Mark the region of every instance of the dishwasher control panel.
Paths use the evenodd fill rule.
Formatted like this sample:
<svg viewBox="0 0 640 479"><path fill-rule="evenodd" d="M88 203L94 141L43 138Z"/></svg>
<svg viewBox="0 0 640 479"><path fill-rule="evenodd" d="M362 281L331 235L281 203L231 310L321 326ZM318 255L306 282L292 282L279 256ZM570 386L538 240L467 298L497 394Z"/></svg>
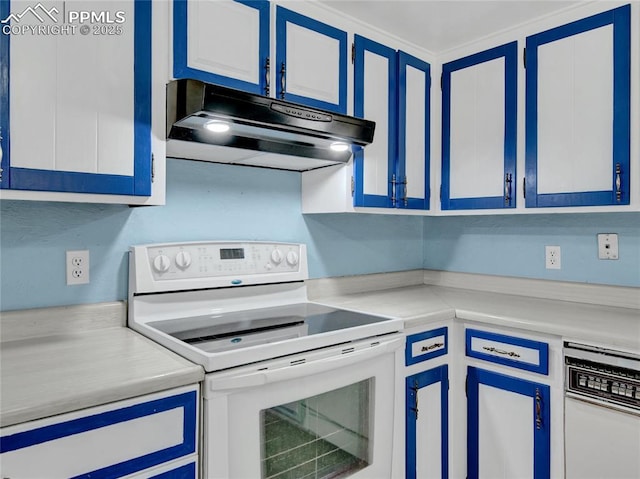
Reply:
<svg viewBox="0 0 640 479"><path fill-rule="evenodd" d="M640 371L615 365L597 362L565 355L565 387L566 391L581 396L604 401L610 404L622 406L640 411Z"/></svg>

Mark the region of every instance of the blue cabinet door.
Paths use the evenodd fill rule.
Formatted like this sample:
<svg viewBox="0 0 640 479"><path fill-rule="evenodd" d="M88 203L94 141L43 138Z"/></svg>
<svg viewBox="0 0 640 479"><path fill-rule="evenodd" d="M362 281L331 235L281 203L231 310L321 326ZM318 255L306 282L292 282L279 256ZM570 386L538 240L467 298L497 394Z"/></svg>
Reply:
<svg viewBox="0 0 640 479"><path fill-rule="evenodd" d="M80 28L76 25L78 37L58 41L55 37L42 38L43 51L50 47L57 56L49 59L49 66L56 66L56 60L62 57L65 63L60 66L58 82L32 74L31 68L41 68L39 61L34 59L36 65L24 63L24 55L30 52L35 53L32 41L28 46L18 38L12 39L10 34L0 34L0 49L3 59L0 71L0 131L2 151L2 170L0 180L0 188L26 190L147 196L151 194L152 170L151 139L151 85L152 3L146 0L135 0L133 7L133 22L117 25L103 25L105 32L114 31L112 38L105 36L93 42L86 36L80 37ZM127 92L118 89L121 85L112 76L115 67L103 58L116 59L120 54L113 47L116 38L132 39L125 47L133 50L132 81ZM104 92L97 87L87 90L87 82L82 83L78 78L95 76L91 63L99 51L106 64L97 64L107 78L101 85L105 87ZM34 103L34 98L51 88L57 88L46 100L50 103L40 111L29 111L28 103ZM25 5L3 1L0 5L0 17L7 18L10 13L18 14ZM116 147L122 131L129 134L133 151ZM129 98L129 106L125 110L133 113L129 123L118 117L124 100L120 97ZM84 89L78 92L64 82L64 74L73 78ZM124 169L132 172L124 174L103 172L103 165L108 172L114 163L118 163L117 169ZM19 55L12 59L12 40L21 48ZM83 117L95 113L91 126L83 123ZM101 104L102 110L95 111L86 104ZM82 53L69 54L66 48L79 49ZM88 141L85 133L93 128L92 136ZM109 103L118 104L120 110L114 110ZM20 95L13 92L20 87ZM80 125L82 131L74 131Z"/></svg>
<svg viewBox="0 0 640 479"><path fill-rule="evenodd" d="M442 479L446 479L448 475L448 365L444 365L412 375L406 378L406 479L418 479L419 468L440 469ZM439 419L440 426L439 431L433 431L438 437L434 440L439 442L440 452L438 460L439 464L424 464L425 459L430 460L434 449L438 449L436 444L433 450L427 440L418 441L418 436L426 434L432 426L433 418ZM433 404L423 404L417 399L420 392L434 385L439 386L439 398L434 397ZM417 442L427 445L429 450L417 450ZM418 461L424 465L418 468Z"/></svg>
<svg viewBox="0 0 640 479"><path fill-rule="evenodd" d="M347 32L280 6L276 10L276 64L274 65L276 73L276 96L282 99L343 114L347 113Z"/></svg>
<svg viewBox="0 0 640 479"><path fill-rule="evenodd" d="M430 91L431 84L430 65L425 62L402 51L398 51L398 135L397 174L400 184L396 194L397 198L396 204L398 208L429 210L430 188Z"/></svg>
<svg viewBox="0 0 640 479"><path fill-rule="evenodd" d="M468 367L467 374L467 457L468 479L476 479L483 477L507 478L516 477L532 477L536 479L548 479L550 475L550 387L546 385L474 367Z"/></svg>
<svg viewBox="0 0 640 479"><path fill-rule="evenodd" d="M442 169L441 206L443 210L486 209L514 208L516 203L517 105L517 41L443 64L442 80Z"/></svg>
<svg viewBox="0 0 640 479"><path fill-rule="evenodd" d="M183 78L195 79L257 94L269 95L271 68L269 56L270 40L270 3L265 0L236 0L224 2L217 0L174 0L173 7L173 76L178 79Z"/></svg>
<svg viewBox="0 0 640 479"><path fill-rule="evenodd" d="M615 205L629 204L630 112L630 4L527 37L526 45L526 207L545 207Z"/></svg>
<svg viewBox="0 0 640 479"><path fill-rule="evenodd" d="M354 155L354 206L391 208L397 206L397 189L401 187L396 168L397 142L397 52L386 46L368 39L359 35L355 35L354 84L354 116L377 122L374 141L363 150L356 151Z"/></svg>

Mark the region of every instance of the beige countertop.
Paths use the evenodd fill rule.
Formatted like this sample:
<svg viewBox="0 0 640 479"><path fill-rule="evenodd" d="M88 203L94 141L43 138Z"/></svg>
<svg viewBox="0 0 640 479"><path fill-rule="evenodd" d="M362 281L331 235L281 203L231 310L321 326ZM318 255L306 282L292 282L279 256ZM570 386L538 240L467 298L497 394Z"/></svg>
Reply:
<svg viewBox="0 0 640 479"><path fill-rule="evenodd" d="M566 301L542 299L516 295L429 285L414 285L385 290L314 297L314 301L336 307L404 319L406 329L452 318L482 322L488 324L556 335L568 340L576 340L638 353L640 349L640 309L614 307Z"/></svg>
<svg viewBox="0 0 640 479"><path fill-rule="evenodd" d="M46 335L7 337L5 330L0 345L0 426L6 426L121 400L180 386L197 383L203 379L204 373L201 367L182 358L122 325L107 326L103 324L98 327L89 327L85 330L72 331L64 330L57 334L49 330Z"/></svg>

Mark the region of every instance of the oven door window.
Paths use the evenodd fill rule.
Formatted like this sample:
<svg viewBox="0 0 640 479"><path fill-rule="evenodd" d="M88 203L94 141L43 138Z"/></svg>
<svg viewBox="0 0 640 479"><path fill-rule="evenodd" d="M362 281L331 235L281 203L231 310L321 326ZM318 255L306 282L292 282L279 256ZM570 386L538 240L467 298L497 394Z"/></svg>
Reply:
<svg viewBox="0 0 640 479"><path fill-rule="evenodd" d="M374 377L347 386L293 402L261 410L260 415L261 441L261 467L263 479L340 478L349 476L369 465L372 455L370 438L373 388Z"/></svg>

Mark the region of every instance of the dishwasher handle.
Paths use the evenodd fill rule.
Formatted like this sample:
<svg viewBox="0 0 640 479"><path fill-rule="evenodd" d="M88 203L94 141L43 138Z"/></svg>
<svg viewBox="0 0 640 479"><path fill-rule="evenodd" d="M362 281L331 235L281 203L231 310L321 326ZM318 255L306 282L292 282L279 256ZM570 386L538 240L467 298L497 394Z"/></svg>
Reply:
<svg viewBox="0 0 640 479"><path fill-rule="evenodd" d="M210 389L215 391L253 387L321 373L346 367L364 361L372 359L397 350L404 344L404 336L398 335L392 338L383 339L362 349L355 349L345 345L341 348L335 350L335 354L308 361L297 356L289 364L273 369L254 370L244 374L231 375L219 377L211 377L208 382Z"/></svg>

